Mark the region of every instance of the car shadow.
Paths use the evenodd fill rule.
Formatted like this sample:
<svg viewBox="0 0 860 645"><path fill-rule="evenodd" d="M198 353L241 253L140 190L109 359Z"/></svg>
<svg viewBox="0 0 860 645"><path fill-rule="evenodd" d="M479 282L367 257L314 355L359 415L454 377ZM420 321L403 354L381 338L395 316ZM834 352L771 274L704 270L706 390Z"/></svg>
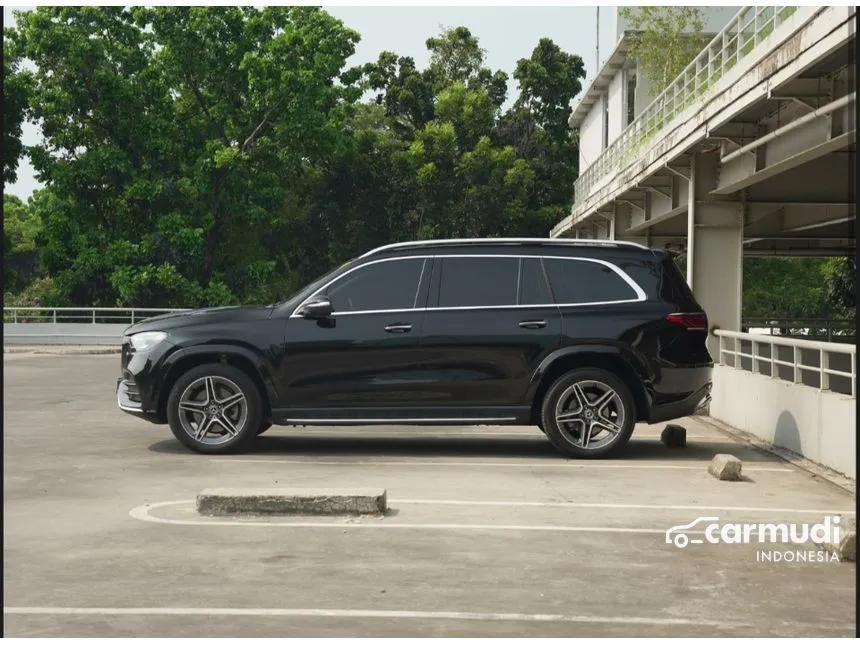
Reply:
<svg viewBox="0 0 860 645"><path fill-rule="evenodd" d="M434 437L411 437L406 434L396 437L341 435L334 433L323 436L283 430L276 434L268 434L259 437L243 450L243 454L292 457L449 457L528 458L546 460L566 460L541 434L534 437L450 437L441 433ZM684 448L669 448L656 439L637 439L636 434L621 452L610 458L615 461L645 462L649 461L700 462L710 461L718 452L732 454L747 462L784 463L779 458L742 444L730 441L688 442ZM189 450L174 439L156 442L149 447L151 451L163 453L188 454Z"/></svg>

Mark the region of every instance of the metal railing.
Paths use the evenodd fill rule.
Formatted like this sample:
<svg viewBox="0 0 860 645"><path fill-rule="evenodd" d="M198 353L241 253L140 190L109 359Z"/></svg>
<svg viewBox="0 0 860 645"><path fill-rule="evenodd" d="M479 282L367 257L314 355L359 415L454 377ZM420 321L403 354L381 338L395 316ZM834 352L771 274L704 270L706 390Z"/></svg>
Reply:
<svg viewBox="0 0 860 645"><path fill-rule="evenodd" d="M823 391L831 391L856 397L856 346L852 344L831 343L757 334L752 334L716 329L713 333L719 340L719 362L724 365L791 382L816 387Z"/></svg>
<svg viewBox="0 0 860 645"><path fill-rule="evenodd" d="M575 201L579 203L589 197L598 181L606 177L614 176L625 167L642 147L689 107L700 102L705 94L725 73L750 54L779 26L797 11L797 7L747 6L737 13L732 19L669 86L631 123L620 134L586 170L581 173L575 184Z"/></svg>
<svg viewBox="0 0 860 645"><path fill-rule="evenodd" d="M855 322L850 320L796 318L786 319L762 318L744 318L742 322L742 330L747 333L775 335L824 339L831 343L835 339L839 342L847 342L855 336Z"/></svg>
<svg viewBox="0 0 860 645"><path fill-rule="evenodd" d="M81 323L104 324L131 324L159 314L189 311L189 309L141 308L103 308L69 307L4 307L3 314L4 323Z"/></svg>

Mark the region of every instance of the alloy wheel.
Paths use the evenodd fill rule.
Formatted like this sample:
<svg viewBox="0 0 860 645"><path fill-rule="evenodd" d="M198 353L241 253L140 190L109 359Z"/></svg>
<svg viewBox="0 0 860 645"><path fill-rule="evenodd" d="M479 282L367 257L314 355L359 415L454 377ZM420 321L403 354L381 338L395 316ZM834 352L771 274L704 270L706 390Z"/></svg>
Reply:
<svg viewBox="0 0 860 645"><path fill-rule="evenodd" d="M183 392L178 403L178 416L183 430L196 442L208 445L218 445L231 441L242 431L248 419L248 404L246 396L239 386L231 380L222 376L204 376L193 381Z"/></svg>
<svg viewBox="0 0 860 645"><path fill-rule="evenodd" d="M573 383L558 397L554 412L555 420L562 435L572 444L584 450L598 450L614 442L625 426L625 409L621 396L611 387L605 383L595 380L584 380Z"/></svg>

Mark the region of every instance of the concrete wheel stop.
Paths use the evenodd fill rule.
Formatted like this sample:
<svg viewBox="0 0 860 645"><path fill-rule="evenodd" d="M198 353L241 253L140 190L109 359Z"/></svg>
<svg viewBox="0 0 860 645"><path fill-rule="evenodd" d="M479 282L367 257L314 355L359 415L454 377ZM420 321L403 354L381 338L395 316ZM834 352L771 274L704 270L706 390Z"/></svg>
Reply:
<svg viewBox="0 0 860 645"><path fill-rule="evenodd" d="M742 468L742 461L733 455L727 454L718 454L714 456L708 468L708 472L714 477L719 480L726 481L743 481Z"/></svg>
<svg viewBox="0 0 860 645"><path fill-rule="evenodd" d="M686 446L686 429L680 425L670 424L669 423L661 433L661 442L666 446L670 448L682 448Z"/></svg>
<svg viewBox="0 0 860 645"><path fill-rule="evenodd" d="M199 514L211 516L260 515L355 515L384 514L387 510L387 494L385 489L307 489L265 488L214 488L201 491L196 498L196 507Z"/></svg>

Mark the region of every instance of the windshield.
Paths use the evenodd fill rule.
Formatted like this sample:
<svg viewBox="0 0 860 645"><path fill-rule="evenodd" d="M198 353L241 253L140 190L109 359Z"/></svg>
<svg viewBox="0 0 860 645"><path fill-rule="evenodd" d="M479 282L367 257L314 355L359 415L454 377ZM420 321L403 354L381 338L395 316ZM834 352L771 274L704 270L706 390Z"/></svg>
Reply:
<svg viewBox="0 0 860 645"><path fill-rule="evenodd" d="M309 284L303 287L288 297L269 306L273 308L289 303L295 300L299 300L307 297L322 286L334 276L354 263L356 259L353 259L327 272Z"/></svg>

